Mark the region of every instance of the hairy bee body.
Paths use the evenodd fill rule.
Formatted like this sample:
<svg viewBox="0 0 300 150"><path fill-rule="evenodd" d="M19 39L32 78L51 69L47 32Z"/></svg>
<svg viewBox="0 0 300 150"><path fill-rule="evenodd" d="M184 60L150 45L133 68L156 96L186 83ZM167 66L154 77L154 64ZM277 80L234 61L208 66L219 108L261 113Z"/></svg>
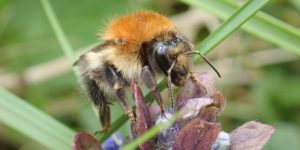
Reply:
<svg viewBox="0 0 300 150"><path fill-rule="evenodd" d="M174 23L167 18L155 12L147 11L142 11L117 18L111 21L102 35L103 42L81 56L77 62L82 76L81 81L88 95L99 109L99 113L100 119L103 125L108 127L110 119L109 116L109 106L110 100L117 99L126 113L130 116L132 116L131 108L128 104L126 96L122 88L129 86L131 82L140 83L145 83L147 87L151 90L163 111L161 97L157 90L154 75L157 73L162 73L171 77L172 82L176 85L182 85L188 75L191 65L191 59L186 53L191 51L193 47L191 43L176 31Z"/></svg>

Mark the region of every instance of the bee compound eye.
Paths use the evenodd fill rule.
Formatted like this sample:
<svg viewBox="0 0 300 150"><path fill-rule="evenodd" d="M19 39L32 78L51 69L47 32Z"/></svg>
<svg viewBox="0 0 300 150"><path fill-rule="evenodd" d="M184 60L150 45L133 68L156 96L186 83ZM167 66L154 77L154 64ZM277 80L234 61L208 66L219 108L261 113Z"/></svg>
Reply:
<svg viewBox="0 0 300 150"><path fill-rule="evenodd" d="M165 46L162 44L157 44L156 49L156 53L159 55L165 55L166 51L166 46Z"/></svg>

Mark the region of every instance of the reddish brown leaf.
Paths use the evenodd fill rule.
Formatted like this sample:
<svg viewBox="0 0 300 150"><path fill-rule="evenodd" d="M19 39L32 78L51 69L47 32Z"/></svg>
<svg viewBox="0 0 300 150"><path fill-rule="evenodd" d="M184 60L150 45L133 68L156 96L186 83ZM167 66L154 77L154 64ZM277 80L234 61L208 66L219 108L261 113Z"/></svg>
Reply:
<svg viewBox="0 0 300 150"><path fill-rule="evenodd" d="M175 140L175 142L173 146L173 150L210 150L212 145L213 145L218 137L220 130L220 125L217 123L210 123L199 119L195 119L187 125L180 131Z"/></svg>
<svg viewBox="0 0 300 150"><path fill-rule="evenodd" d="M230 150L242 150L240 149L247 150L259 150L263 148L263 147L268 141L275 130L272 126L266 125L258 122L252 121L250 121L239 127L233 131L231 132L230 137L231 143Z"/></svg>
<svg viewBox="0 0 300 150"><path fill-rule="evenodd" d="M152 122L150 113L148 107L145 102L144 99L144 97L139 87L134 83L131 84L133 99L135 100L136 108L136 119L137 123L136 128L137 133L136 137L140 136L141 135L151 128L151 124ZM152 141L150 140L140 145L140 149L143 150L150 150L152 146Z"/></svg>
<svg viewBox="0 0 300 150"><path fill-rule="evenodd" d="M84 132L81 132L77 133L74 137L74 138L72 142L72 150L101 150L101 146L99 142L92 136L88 133Z"/></svg>

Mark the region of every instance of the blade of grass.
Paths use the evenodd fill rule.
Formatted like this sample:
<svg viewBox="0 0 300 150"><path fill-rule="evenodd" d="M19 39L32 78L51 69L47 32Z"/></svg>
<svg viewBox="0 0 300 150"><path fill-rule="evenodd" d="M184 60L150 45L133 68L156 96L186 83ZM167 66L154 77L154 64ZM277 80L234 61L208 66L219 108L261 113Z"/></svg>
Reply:
<svg viewBox="0 0 300 150"><path fill-rule="evenodd" d="M233 32L246 22L249 18L256 14L256 12L262 8L268 1L269 0L249 0L232 15L218 28L211 34L202 42L197 47L202 53L206 54L212 50L218 45Z"/></svg>
<svg viewBox="0 0 300 150"><path fill-rule="evenodd" d="M57 18L49 1L50 0L41 0L41 2L46 14L49 21L61 46L71 65L75 62L76 58L76 57L72 48L64 32L63 31ZM74 72L77 77L79 76L79 72L77 67L75 66L72 67L72 68Z"/></svg>
<svg viewBox="0 0 300 150"><path fill-rule="evenodd" d="M294 7L298 9L299 12L300 9L300 1L298 0L289 0L289 1Z"/></svg>
<svg viewBox="0 0 300 150"><path fill-rule="evenodd" d="M37 109L23 100L17 97L5 90L0 88L0 121L8 126L13 128L18 131L22 133L50 149L58 150L71 149L71 143L72 139L75 134L72 130L46 114Z"/></svg>
<svg viewBox="0 0 300 150"><path fill-rule="evenodd" d="M264 5L269 1L267 0L250 0L238 10L227 20L219 27L216 31L209 35L208 39L203 41L200 46L201 48L201 52L207 53L210 51L219 44L227 37L233 32L236 30L252 16ZM119 128L122 124L121 125L119 120L123 120L125 116L121 116L114 124L113 122L113 126L118 126ZM166 86L166 81L164 80L159 83L159 89L161 90L165 88ZM147 102L151 97L149 95L148 93L145 99L146 99ZM110 135L104 135L103 136L107 137Z"/></svg>
<svg viewBox="0 0 300 150"><path fill-rule="evenodd" d="M97 135L97 140L98 138L101 143L102 143L116 131L128 120L128 117L124 114L121 116L115 121L107 132L99 137Z"/></svg>
<svg viewBox="0 0 300 150"><path fill-rule="evenodd" d="M64 125L60 123L46 114L40 111L33 106L27 103L23 100L17 97L5 90L0 88L0 121L24 134L48 148L58 150L67 149L71 149L71 142L75 133L70 129ZM67 57L71 63L75 61L75 56L70 45L57 20L54 13L48 0L41 0L41 2L58 39ZM77 68L72 68L76 75L78 75Z"/></svg>
<svg viewBox="0 0 300 150"><path fill-rule="evenodd" d="M267 14L262 12L258 12L255 16L242 26L242 29L254 35L272 43L273 44L283 48L284 49L294 53L300 56L300 41L299 43L300 37L300 30L273 17ZM203 0L179 0L188 4L198 8L204 9L210 12L223 19L227 18L238 8L237 4L232 3L224 0L209 0L211 1Z"/></svg>

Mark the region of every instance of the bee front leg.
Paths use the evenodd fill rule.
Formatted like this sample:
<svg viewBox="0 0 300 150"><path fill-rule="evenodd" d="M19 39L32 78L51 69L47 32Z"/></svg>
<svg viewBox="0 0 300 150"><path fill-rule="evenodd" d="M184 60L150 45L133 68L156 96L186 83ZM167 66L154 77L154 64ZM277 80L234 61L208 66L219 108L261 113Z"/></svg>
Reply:
<svg viewBox="0 0 300 150"><path fill-rule="evenodd" d="M142 79L147 88L150 90L155 99L159 105L161 109L162 116L165 116L164 104L163 103L162 97L158 89L156 81L153 73L150 69L149 66L144 66L142 70Z"/></svg>

